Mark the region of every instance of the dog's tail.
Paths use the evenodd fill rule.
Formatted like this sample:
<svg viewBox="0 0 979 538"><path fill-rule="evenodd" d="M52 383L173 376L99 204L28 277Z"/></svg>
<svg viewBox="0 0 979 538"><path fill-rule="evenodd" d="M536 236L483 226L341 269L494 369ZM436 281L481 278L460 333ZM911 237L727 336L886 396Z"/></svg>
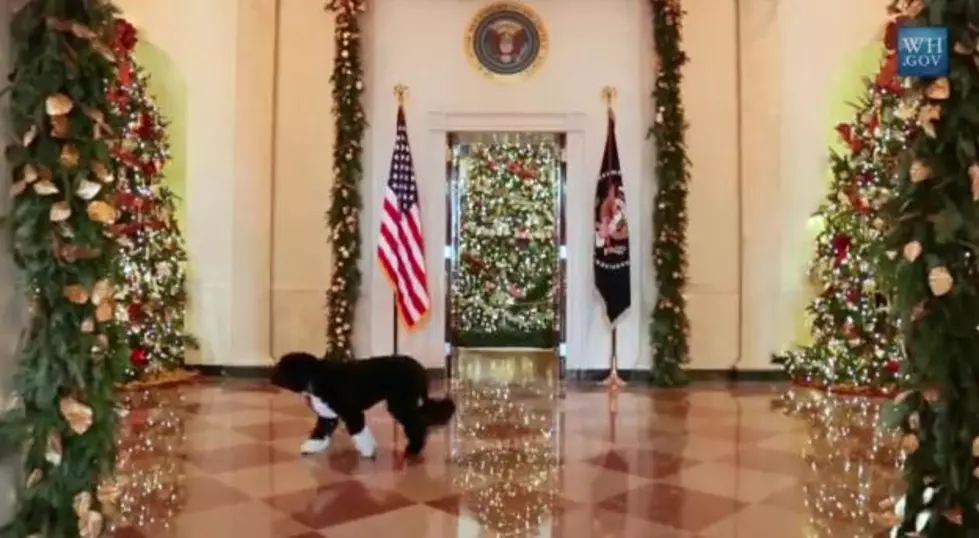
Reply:
<svg viewBox="0 0 979 538"><path fill-rule="evenodd" d="M426 398L421 407L421 412L425 419L427 425L434 427L443 426L449 423L454 415L457 407L451 398L445 398Z"/></svg>

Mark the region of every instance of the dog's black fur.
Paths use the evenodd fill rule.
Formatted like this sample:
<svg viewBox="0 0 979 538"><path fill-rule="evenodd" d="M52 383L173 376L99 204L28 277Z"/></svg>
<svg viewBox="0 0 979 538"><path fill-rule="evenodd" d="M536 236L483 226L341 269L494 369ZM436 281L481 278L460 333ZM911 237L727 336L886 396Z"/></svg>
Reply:
<svg viewBox="0 0 979 538"><path fill-rule="evenodd" d="M274 385L293 392L311 394L326 403L344 423L349 433L354 436L365 428L364 411L384 400L392 416L401 424L407 439L406 456L416 456L424 449L429 428L446 425L455 414L455 404L450 398L434 399L428 396L428 381L424 367L412 357L401 355L382 356L353 361L322 360L308 353L295 352L284 355L274 367L271 380ZM337 427L338 420L319 417L310 439L327 439Z"/></svg>

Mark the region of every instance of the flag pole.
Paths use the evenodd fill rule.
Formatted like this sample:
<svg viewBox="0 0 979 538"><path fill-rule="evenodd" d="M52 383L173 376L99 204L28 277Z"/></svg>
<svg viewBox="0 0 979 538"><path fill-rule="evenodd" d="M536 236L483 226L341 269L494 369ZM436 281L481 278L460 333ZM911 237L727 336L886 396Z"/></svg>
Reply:
<svg viewBox="0 0 979 538"><path fill-rule="evenodd" d="M396 287L392 292L392 354L396 356L399 352L399 323L398 292ZM399 112L403 109L408 88L405 84L397 83L393 89Z"/></svg>
<svg viewBox="0 0 979 538"><path fill-rule="evenodd" d="M610 357L610 372L607 378L600 383L610 390L616 390L625 386L626 382L620 376L618 367L617 346L617 327L613 324L611 332ZM606 105L607 114L609 119L614 121L615 115L613 105L615 99L617 95L617 91L614 87L606 86L602 90L602 98Z"/></svg>

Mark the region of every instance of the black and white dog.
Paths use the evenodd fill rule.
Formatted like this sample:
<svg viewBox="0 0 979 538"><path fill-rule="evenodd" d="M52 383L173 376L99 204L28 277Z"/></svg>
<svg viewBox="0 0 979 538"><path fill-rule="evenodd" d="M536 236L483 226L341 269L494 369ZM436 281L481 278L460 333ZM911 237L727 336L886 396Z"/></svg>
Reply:
<svg viewBox="0 0 979 538"><path fill-rule="evenodd" d="M344 423L361 457L372 458L376 451L376 444L365 422L364 412L384 400L392 417L401 424L407 439L405 454L410 457L419 455L425 447L429 428L446 425L455 413L455 404L450 398L434 399L428 396L428 381L424 367L412 357L401 355L382 356L347 362L320 359L311 354L298 352L284 355L274 367L270 382L278 387L307 396L318 417L315 427L301 447L301 453L308 454L322 452L329 448L331 436L340 421Z"/></svg>

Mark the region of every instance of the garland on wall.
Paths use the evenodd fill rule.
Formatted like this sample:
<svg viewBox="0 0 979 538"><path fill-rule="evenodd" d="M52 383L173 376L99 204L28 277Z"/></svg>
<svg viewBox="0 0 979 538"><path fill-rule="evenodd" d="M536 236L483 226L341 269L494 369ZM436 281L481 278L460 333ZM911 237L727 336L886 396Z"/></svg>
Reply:
<svg viewBox="0 0 979 538"><path fill-rule="evenodd" d="M326 358L331 359L349 359L353 357L352 338L355 306L360 294L361 273L358 265L362 249L359 225L362 205L360 186L363 174L362 160L364 135L367 124L360 98L364 90L361 39L358 17L365 12L366 0L332 0L327 7L335 15L335 53L332 77L335 140L333 154L333 184L330 205L326 216L332 253L331 283L326 295Z"/></svg>
<svg viewBox="0 0 979 538"><path fill-rule="evenodd" d="M683 11L678 0L651 0L655 49L658 63L653 98L657 109L654 123L648 134L654 138L656 151L655 174L658 184L653 213L654 242L653 250L658 296L650 321L650 334L654 349L652 372L653 383L662 386L673 386L685 383L686 378L683 367L689 360L689 322L686 311L685 291L687 276L686 234L688 217L687 202L689 175L685 138L687 128L681 94L682 68L689 60L681 45Z"/></svg>
<svg viewBox="0 0 979 538"><path fill-rule="evenodd" d="M14 260L25 285L30 317L17 350L16 392L4 404L0 427L0 455L18 454L22 470L12 490L17 494L16 514L0 535L20 538L30 536L98 538L120 492L113 476L117 418L116 391L127 362L125 336L115 319L115 241L111 228L117 217L115 175L109 149L120 123L106 97L107 81L113 81L115 55L108 44L114 8L104 0L30 0L14 14L10 29L15 58L9 91L10 132L16 136L5 149L12 172L10 225Z"/></svg>

